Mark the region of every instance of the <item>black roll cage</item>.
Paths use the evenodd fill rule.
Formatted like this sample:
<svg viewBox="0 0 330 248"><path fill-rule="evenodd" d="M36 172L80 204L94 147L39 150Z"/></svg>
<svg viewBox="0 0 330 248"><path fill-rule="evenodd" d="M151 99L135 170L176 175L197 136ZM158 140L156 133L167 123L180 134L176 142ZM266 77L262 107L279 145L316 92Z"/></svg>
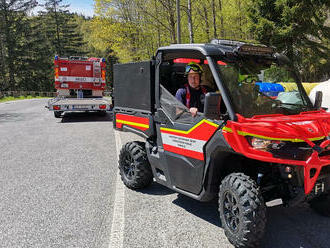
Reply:
<svg viewBox="0 0 330 248"><path fill-rule="evenodd" d="M217 65L215 58L223 58L225 61L230 60L234 61L239 60L239 57L247 54L245 53L240 54L238 50L247 43L237 42L239 43L221 45L213 43L214 44L176 44L166 47L162 47L157 50L156 57L156 75L155 79L156 99L155 98L156 108L160 107L159 95L160 97L159 87L160 83L159 79L160 67L163 62L182 57L197 58L197 59L206 58L213 76L216 84L221 93L222 99L226 106L229 115L229 119L233 121L237 121L237 116L226 85L222 82L220 70ZM307 94L302 85L299 75L294 68L288 58L284 55L272 52L272 53L260 55L261 54L253 54L256 56L260 56L264 58L271 59L280 63L285 64L292 69L292 73L300 92L302 93L303 99L309 107L313 108L312 104ZM259 46L264 48L266 46Z"/></svg>
<svg viewBox="0 0 330 248"><path fill-rule="evenodd" d="M201 59L201 55L207 59L208 63L216 84L221 93L224 104L225 103L229 116L230 120L236 121L237 119L231 100L228 96L228 89L223 83L220 77L219 78L220 73L218 68L216 62L213 57L215 55L206 55L206 56L202 53L200 49L194 49L190 46L189 49L179 50L171 50L167 52L158 50L156 57L155 85L155 91L156 97L155 99L156 109L160 108L160 76L159 78L160 72L160 66L164 60L164 56L171 54L169 57L177 58L181 56L186 56L190 55L189 58L193 58L197 55ZM175 54L177 56L172 56Z"/></svg>

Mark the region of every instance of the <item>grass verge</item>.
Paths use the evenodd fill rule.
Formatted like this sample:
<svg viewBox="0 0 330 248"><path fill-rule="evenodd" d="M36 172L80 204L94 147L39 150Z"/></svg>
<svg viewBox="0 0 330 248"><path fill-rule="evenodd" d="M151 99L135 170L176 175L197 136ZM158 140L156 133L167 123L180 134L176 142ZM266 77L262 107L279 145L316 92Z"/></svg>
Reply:
<svg viewBox="0 0 330 248"><path fill-rule="evenodd" d="M0 98L0 103L10 101L21 100L30 99L34 99L49 98L49 97L32 96L20 96L18 97L8 97Z"/></svg>

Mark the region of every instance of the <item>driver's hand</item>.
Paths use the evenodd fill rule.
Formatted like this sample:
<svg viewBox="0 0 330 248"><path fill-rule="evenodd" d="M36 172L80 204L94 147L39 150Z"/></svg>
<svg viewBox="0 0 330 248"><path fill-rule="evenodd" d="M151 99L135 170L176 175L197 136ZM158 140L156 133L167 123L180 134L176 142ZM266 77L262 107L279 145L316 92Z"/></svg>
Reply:
<svg viewBox="0 0 330 248"><path fill-rule="evenodd" d="M197 115L198 109L194 107L190 108L189 110L193 117L195 117Z"/></svg>

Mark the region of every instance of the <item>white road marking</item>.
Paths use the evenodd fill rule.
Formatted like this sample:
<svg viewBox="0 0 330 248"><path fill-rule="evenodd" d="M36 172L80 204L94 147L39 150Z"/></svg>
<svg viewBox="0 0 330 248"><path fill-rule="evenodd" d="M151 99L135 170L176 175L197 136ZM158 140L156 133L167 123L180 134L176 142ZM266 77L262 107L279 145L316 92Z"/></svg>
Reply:
<svg viewBox="0 0 330 248"><path fill-rule="evenodd" d="M109 248L122 248L123 246L123 242L124 234L123 236L125 221L125 216L124 212L125 202L125 187L120 178L118 168L117 170L116 176L115 195L114 206L112 222L111 226L111 230ZM115 131L116 149L118 157L122 145L121 143L121 139L118 131Z"/></svg>

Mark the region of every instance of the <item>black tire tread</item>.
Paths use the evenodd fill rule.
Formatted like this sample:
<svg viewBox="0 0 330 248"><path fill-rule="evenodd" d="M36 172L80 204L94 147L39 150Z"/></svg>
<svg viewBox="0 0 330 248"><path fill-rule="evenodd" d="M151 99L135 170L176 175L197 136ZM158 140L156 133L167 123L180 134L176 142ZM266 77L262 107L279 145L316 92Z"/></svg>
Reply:
<svg viewBox="0 0 330 248"><path fill-rule="evenodd" d="M122 148L120 152L119 159L119 168L121 179L125 185L127 187L131 189L141 189L146 187L151 184L153 180L153 176L151 168L147 158L147 155L145 149L145 142L133 141L135 142L129 142L125 144ZM133 159L135 164L135 176L132 180L128 180L125 176L123 170L124 163L124 159L128 152Z"/></svg>
<svg viewBox="0 0 330 248"><path fill-rule="evenodd" d="M55 118L61 118L62 116L62 112L56 111L54 111L54 114Z"/></svg>
<svg viewBox="0 0 330 248"><path fill-rule="evenodd" d="M264 234L266 223L266 207L258 187L254 181L248 176L242 173L232 173L223 179L219 191L219 209L221 221L225 231L225 233L230 242L236 247L260 247L260 242ZM235 193L239 197L238 200L243 210L241 215L243 220L243 224L237 233L233 233L227 226L222 212L222 194L228 189Z"/></svg>
<svg viewBox="0 0 330 248"><path fill-rule="evenodd" d="M100 111L98 112L99 116L106 116L107 112L105 111Z"/></svg>
<svg viewBox="0 0 330 248"><path fill-rule="evenodd" d="M312 209L320 215L327 217L330 217L330 192L328 192L328 193L315 198L310 202L309 203Z"/></svg>

